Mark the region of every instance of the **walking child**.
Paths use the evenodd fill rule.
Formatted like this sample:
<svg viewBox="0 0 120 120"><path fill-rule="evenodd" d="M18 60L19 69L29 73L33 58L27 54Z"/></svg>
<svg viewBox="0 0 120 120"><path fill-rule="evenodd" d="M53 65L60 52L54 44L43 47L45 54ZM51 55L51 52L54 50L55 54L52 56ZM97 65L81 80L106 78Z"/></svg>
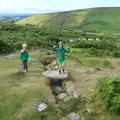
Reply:
<svg viewBox="0 0 120 120"><path fill-rule="evenodd" d="M64 67L64 63L65 53L71 52L70 51L69 47L67 51L63 46L63 42L61 40L58 44L58 47L54 46L53 49L53 50L56 54L57 58L57 62L59 66L59 73L61 74L62 71L64 74L65 70Z"/></svg>
<svg viewBox="0 0 120 120"><path fill-rule="evenodd" d="M27 45L25 44L22 45L23 48L20 53L20 61L22 62L24 70L24 72L28 72L28 65L27 64L29 55L28 54Z"/></svg>

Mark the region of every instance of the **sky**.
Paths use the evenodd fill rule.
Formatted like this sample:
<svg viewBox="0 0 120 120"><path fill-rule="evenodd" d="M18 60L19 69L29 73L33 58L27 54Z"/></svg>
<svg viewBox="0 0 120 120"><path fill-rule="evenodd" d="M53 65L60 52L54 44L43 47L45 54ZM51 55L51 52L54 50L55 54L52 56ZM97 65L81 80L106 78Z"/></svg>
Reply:
<svg viewBox="0 0 120 120"><path fill-rule="evenodd" d="M62 11L78 9L90 8L97 7L120 7L120 0L0 0L0 13L30 13L40 13L53 12Z"/></svg>

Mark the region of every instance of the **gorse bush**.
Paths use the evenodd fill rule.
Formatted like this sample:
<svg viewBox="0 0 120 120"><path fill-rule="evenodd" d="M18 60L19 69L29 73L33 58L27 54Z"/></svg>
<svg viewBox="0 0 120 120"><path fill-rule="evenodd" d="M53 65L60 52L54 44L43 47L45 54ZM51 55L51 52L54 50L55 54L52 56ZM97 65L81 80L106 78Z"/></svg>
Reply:
<svg viewBox="0 0 120 120"><path fill-rule="evenodd" d="M0 39L0 52L3 53L7 53L12 50L12 48L10 44Z"/></svg>
<svg viewBox="0 0 120 120"><path fill-rule="evenodd" d="M114 112L117 114L119 114L120 112L120 77L110 77L106 78L99 83L99 87L98 85L100 95L104 102L106 107L109 111Z"/></svg>
<svg viewBox="0 0 120 120"><path fill-rule="evenodd" d="M21 44L26 43L27 43L29 47L33 49L46 48L50 48L54 45L58 43L58 41L62 40L63 42L68 44L68 42L70 46L74 48L83 48L87 49L87 54L97 56L102 56L106 55L109 56L120 57L120 47L118 47L119 43L119 36L104 35L98 34L91 34L87 32L83 32L74 30L55 28L48 28L42 27L40 28L36 26L27 24L27 25L22 26L14 24L15 23L5 23L7 24L0 25L0 35L1 33L0 40L4 43L1 43L0 53L8 53L14 50L22 49L21 48ZM69 42L71 38L73 41L74 42L70 43Z"/></svg>

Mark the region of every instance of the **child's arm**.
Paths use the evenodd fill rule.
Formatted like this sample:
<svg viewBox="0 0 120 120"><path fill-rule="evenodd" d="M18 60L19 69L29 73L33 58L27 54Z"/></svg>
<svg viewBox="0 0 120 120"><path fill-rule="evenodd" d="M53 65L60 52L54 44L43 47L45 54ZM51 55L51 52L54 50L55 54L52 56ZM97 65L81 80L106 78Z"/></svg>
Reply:
<svg viewBox="0 0 120 120"><path fill-rule="evenodd" d="M29 51L27 49L27 59L29 59Z"/></svg>
<svg viewBox="0 0 120 120"><path fill-rule="evenodd" d="M64 50L66 51L64 52L69 53L70 52L70 48Z"/></svg>
<svg viewBox="0 0 120 120"><path fill-rule="evenodd" d="M54 52L58 51L56 49L56 47L55 45L52 49L53 53Z"/></svg>
<svg viewBox="0 0 120 120"><path fill-rule="evenodd" d="M20 54L19 59L22 60L22 52L20 52Z"/></svg>

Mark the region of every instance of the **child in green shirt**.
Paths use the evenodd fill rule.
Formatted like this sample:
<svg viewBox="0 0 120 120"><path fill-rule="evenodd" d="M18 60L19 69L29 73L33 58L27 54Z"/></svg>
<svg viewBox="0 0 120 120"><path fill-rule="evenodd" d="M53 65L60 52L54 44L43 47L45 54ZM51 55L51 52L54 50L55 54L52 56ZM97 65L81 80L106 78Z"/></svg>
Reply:
<svg viewBox="0 0 120 120"><path fill-rule="evenodd" d="M58 47L54 46L53 49L53 50L56 54L57 58L57 62L59 66L59 73L63 72L64 73L65 72L64 67L64 63L65 53L71 52L70 51L70 49L66 50L63 46L63 44L61 40L58 44Z"/></svg>
<svg viewBox="0 0 120 120"><path fill-rule="evenodd" d="M22 62L24 70L24 72L28 72L28 68L27 64L29 55L28 54L27 45L25 44L22 45L23 48L20 53L20 61Z"/></svg>

